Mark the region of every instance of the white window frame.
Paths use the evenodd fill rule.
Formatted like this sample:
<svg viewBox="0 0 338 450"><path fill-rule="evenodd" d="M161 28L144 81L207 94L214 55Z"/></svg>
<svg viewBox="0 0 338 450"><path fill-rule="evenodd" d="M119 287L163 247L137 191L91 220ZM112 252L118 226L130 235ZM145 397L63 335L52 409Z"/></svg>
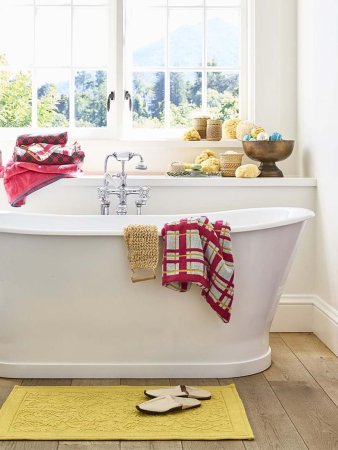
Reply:
<svg viewBox="0 0 338 450"><path fill-rule="evenodd" d="M73 0L69 3L48 3L48 5L37 5L36 0L32 0L32 5L25 5L25 7L30 7L34 8L34 49L33 64L30 66L24 66L12 65L0 66L0 70L17 71L17 70L30 71L32 74L32 126L19 128L14 127L0 128L0 133L1 139L14 139L17 135L27 133L52 133L67 129L69 133L77 138L90 139L108 139L114 137L117 126L112 113L114 110L114 102L112 102L111 109L107 116L107 126L102 128L96 127L78 127L70 125L69 127L38 127L37 122L37 89L35 73L39 70L65 69L70 71L71 75L69 88L70 92L69 115L70 123L74 121L75 106L74 97L75 90L74 81L75 72L79 70L102 70L107 72L107 97L109 92L113 90L116 83L116 40L117 36L116 29L116 0L108 0L106 5L89 5L85 3L81 3L74 5ZM39 7L47 8L50 7L66 7L70 8L71 14L71 40L70 44L71 52L71 61L70 65L59 67L38 66L35 62L36 31L36 16ZM91 66L79 67L74 64L73 57L74 15L74 9L80 7L107 8L109 17L108 20L108 35L109 43L108 64L105 66L97 67ZM10 5L10 0L6 1Z"/></svg>
<svg viewBox="0 0 338 450"><path fill-rule="evenodd" d="M102 140L174 140L182 136L183 130L182 128L168 130L158 129L134 129L126 124L131 124L131 114L128 108L128 102L123 98L126 90L131 91L132 86L128 85L127 72L126 50L125 46L127 26L123 0L108 0L109 28L109 57L107 67L101 70L107 70L107 96L110 91L115 91L115 100L111 102L110 110L107 114L107 128L91 128L71 127L67 128L69 134L79 139ZM254 8L254 0L241 0L241 62L239 88L240 96L239 100L240 110L240 117L252 119L251 114L253 110L253 95L249 95L253 84L252 77L249 73L253 75L253 70L249 70L249 64L254 60L249 56L253 49L253 45L250 41L252 38L250 18L253 14ZM60 128L42 128L34 126L22 128L0 128L0 140L14 139L18 134L27 133L51 133L60 131ZM36 70L38 67L25 67L6 66L7 70L23 69ZM56 3L49 6L70 6L66 3L61 5ZM74 80L72 76L70 89L74 89ZM70 105L70 115L74 110L74 105ZM37 105L33 105L33 116L36 111ZM35 15L38 6L34 0ZM72 24L73 22L73 1L72 3ZM37 89L33 84L32 89ZM72 75L74 69L72 64ZM73 42L70 43L73 49Z"/></svg>
<svg viewBox="0 0 338 450"><path fill-rule="evenodd" d="M189 68L169 68L167 64L165 68L144 68L144 71L154 72L159 71L164 72L166 76L165 89L165 108L170 109L169 97L170 89L169 71L185 72L198 71L202 72L203 83L202 110L206 110L206 88L207 90L205 75L207 71L234 72L239 71L239 116L243 119L248 118L249 107L248 82L249 25L248 21L249 11L249 4L254 0L241 0L240 12L241 14L241 25L240 68L223 68L217 67L213 68L206 65L195 69ZM176 139L182 136L184 128L150 129L132 128L132 116L127 109L127 105L125 100L118 110L123 111L122 125L119 129L119 133L118 138L123 139L128 138L141 140L156 139ZM115 0L119 16L123 22L123 27L118 29L117 43L120 47L119 51L123 54L123 64L119 65L123 71L118 76L123 87L119 87L119 91L123 93L126 91L132 92L132 88L128 64L126 43L127 45L127 39L128 27L124 0ZM204 39L203 44L204 60L206 63L206 22L204 17ZM172 8L202 8L205 6L175 6ZM166 60L168 56L168 48L166 48ZM218 9L215 5L209 9ZM168 16L167 18L167 27L168 25Z"/></svg>

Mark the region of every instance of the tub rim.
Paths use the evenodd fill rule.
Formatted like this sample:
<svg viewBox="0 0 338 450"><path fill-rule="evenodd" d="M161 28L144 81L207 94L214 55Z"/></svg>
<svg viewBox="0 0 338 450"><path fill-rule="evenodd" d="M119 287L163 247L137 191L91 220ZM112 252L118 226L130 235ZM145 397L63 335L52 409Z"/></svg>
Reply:
<svg viewBox="0 0 338 450"><path fill-rule="evenodd" d="M212 221L215 215L223 216L224 220L226 214L234 215L239 214L246 214L251 215L253 211L262 213L262 221L258 222L231 226L231 220L228 221L232 229L232 233L238 233L279 227L302 222L314 217L315 213L311 210L306 208L290 207L265 207L261 208L251 208L232 210L227 210L205 213L144 215L140 216L134 215L121 216L111 215L107 216L95 215L71 215L31 213L7 211L0 210L0 233L35 235L74 236L123 236L123 228L128 224L119 224L119 227L114 226L114 220L122 223L121 217L127 217L135 220L129 220L128 223L136 223L141 219L141 223L154 223L151 218L164 218L163 223L175 220L179 217L194 217L202 215L209 217ZM282 218L270 217L270 220L263 215L267 213L285 212L289 212L288 217ZM3 223L2 217L10 218L13 223L16 219L27 219L27 221L23 220L18 220L19 223L8 224L8 220ZM83 219L87 219L87 227L76 227L75 225ZM47 227L41 227L41 224L46 218L49 222ZM142 221L143 218L149 218L149 222ZM31 226L26 225L28 220ZM157 224L160 229L163 225ZM89 227L88 221L89 219L91 227ZM101 227L96 226L100 223Z"/></svg>

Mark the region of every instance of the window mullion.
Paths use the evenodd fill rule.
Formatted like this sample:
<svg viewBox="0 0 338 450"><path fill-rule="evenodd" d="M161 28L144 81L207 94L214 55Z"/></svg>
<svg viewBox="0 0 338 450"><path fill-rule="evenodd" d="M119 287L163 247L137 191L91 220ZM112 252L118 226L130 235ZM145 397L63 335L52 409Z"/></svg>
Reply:
<svg viewBox="0 0 338 450"><path fill-rule="evenodd" d="M37 98L37 84L36 55L36 50L37 46L36 39L36 29L37 13L37 9L36 0L34 0L34 4L33 6L34 10L33 29L34 48L33 55L33 65L31 70L32 88L32 126L33 128L37 128L38 123L37 116L38 111Z"/></svg>
<svg viewBox="0 0 338 450"><path fill-rule="evenodd" d="M205 111L207 110L207 74L206 70L207 64L206 41L206 0L204 0L203 3L203 25L202 46L202 58L203 56L202 65L202 110Z"/></svg>
<svg viewBox="0 0 338 450"><path fill-rule="evenodd" d="M166 32L165 55L165 93L164 98L165 118L165 128L168 129L170 128L170 82L169 59L169 11L168 0L167 0L166 11L167 9L166 20Z"/></svg>

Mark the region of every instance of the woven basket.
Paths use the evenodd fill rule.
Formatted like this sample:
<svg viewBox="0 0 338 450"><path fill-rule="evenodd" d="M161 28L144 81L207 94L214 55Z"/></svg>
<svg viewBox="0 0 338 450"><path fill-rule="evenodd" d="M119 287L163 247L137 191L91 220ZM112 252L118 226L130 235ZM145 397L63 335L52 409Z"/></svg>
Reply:
<svg viewBox="0 0 338 450"><path fill-rule="evenodd" d="M220 154L220 163L221 173L223 177L234 177L236 169L241 165L242 161L243 153L222 153L224 154Z"/></svg>
<svg viewBox="0 0 338 450"><path fill-rule="evenodd" d="M214 141L218 141L222 139L222 121L220 120L215 120L209 119L207 122L206 136L207 140Z"/></svg>
<svg viewBox="0 0 338 450"><path fill-rule="evenodd" d="M196 129L202 139L206 139L206 135L207 123L208 117L196 117L194 118L193 119L193 128Z"/></svg>

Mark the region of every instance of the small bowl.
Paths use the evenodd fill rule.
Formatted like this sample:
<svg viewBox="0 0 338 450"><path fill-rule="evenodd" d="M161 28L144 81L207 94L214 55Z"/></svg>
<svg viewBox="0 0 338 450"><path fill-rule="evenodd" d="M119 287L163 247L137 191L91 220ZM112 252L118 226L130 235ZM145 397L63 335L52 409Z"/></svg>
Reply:
<svg viewBox="0 0 338 450"><path fill-rule="evenodd" d="M260 173L259 177L283 177L283 172L276 166L276 162L284 160L290 156L293 150L295 141L293 140L284 140L280 141L243 141L242 143L245 154L250 158L261 163L259 167Z"/></svg>

